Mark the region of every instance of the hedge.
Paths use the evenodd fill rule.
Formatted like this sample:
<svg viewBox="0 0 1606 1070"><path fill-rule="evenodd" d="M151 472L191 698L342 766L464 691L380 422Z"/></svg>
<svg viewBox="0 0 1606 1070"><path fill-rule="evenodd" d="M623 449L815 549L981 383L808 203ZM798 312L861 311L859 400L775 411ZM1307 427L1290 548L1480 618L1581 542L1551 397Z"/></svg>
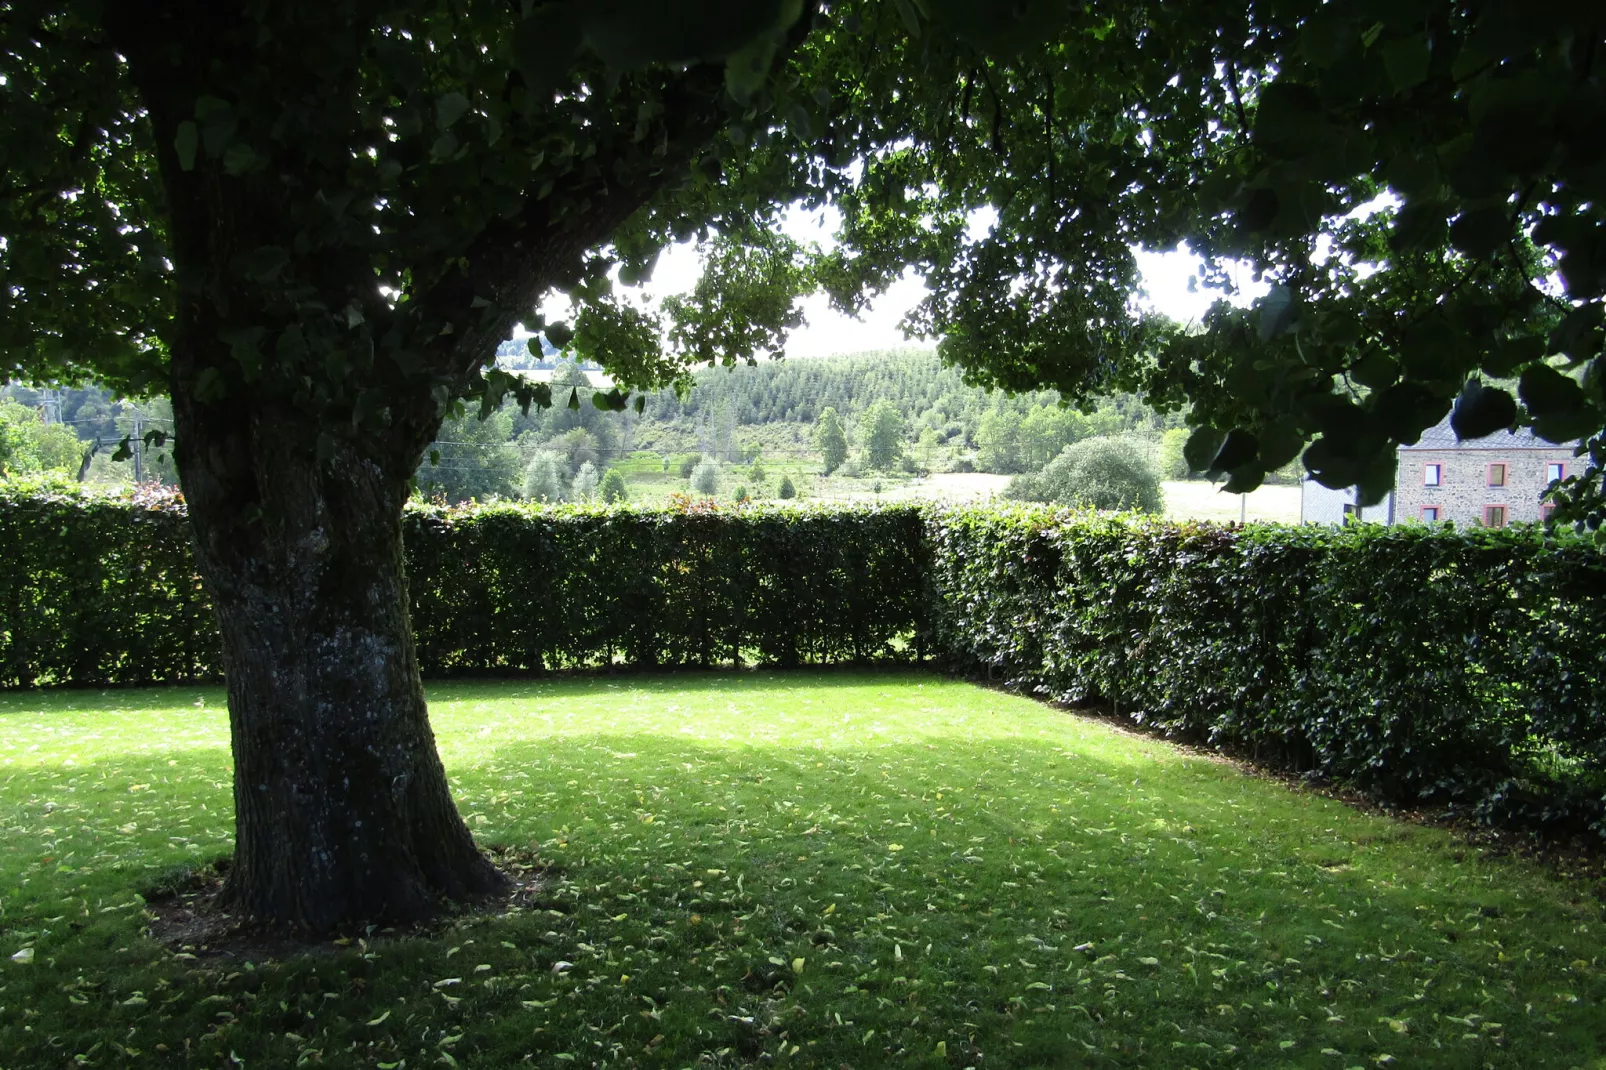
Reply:
<svg viewBox="0 0 1606 1070"><path fill-rule="evenodd" d="M914 509L542 507L499 505L480 508L411 507L403 514L412 612L422 671L427 675L488 674L622 663L633 667L710 665L743 661L783 665L915 659L925 626L925 548L920 513ZM118 499L73 493L21 494L0 492L0 687L136 685L221 678L221 651L209 603L194 573L184 506L173 494Z"/></svg>
<svg viewBox="0 0 1606 1070"><path fill-rule="evenodd" d="M922 511L914 507L497 507L412 507L403 515L419 661L426 675L525 673L580 666L790 665L913 659L928 655L1062 702L1098 702L1169 735L1247 754L1269 765L1341 780L1386 801L1448 803L1494 821L1591 823L1606 833L1606 559L1590 544L1520 527L1488 532L1439 525L1227 528L1021 507ZM0 686L144 684L218 678L219 647L207 602L191 568L183 508L175 497L120 501L73 494L0 494Z"/></svg>
<svg viewBox="0 0 1606 1070"><path fill-rule="evenodd" d="M1169 735L1243 753L1271 766L1333 778L1389 801L1449 803L1489 819L1535 823L1601 821L1606 765L1606 558L1586 541L1548 538L1531 527L1462 530L1440 525L1227 528L1132 518L1066 517L1044 508L936 513L928 524L933 546L936 643L961 665L1059 701L1097 701Z"/></svg>

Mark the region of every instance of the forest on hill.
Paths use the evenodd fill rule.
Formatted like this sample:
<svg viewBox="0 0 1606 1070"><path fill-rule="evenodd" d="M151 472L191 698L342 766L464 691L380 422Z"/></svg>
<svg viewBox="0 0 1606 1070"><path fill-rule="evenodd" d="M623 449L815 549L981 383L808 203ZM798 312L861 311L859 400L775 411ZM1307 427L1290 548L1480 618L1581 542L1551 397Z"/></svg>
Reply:
<svg viewBox="0 0 1606 1070"><path fill-rule="evenodd" d="M1156 463L1166 478L1180 478L1180 421L1125 395L1102 399L1089 412L1063 406L1051 390L1011 395L970 385L930 349L909 348L699 369L680 392L664 390L648 395L643 413L603 411L590 403L591 392L611 385L576 364L547 355L520 363L553 383L555 407L523 413L509 404L481 421L476 410L449 417L418 470L420 493L454 499L527 496L552 500L698 489L692 478L753 496L775 496L788 479L794 491L826 475L883 481L936 472L1024 473L1038 471L1074 441L1115 436ZM0 391L0 472L51 471L101 484L132 481L136 447L143 479L175 480L171 462L163 446L131 440L119 455L126 436L172 428L166 398L132 403L93 388L48 391L9 385ZM822 421L839 429L840 444L822 446Z"/></svg>
<svg viewBox="0 0 1606 1070"><path fill-rule="evenodd" d="M556 405L526 414L507 407L483 421L468 413L447 422L419 472L420 488L455 500L495 494L553 498L599 493L608 470L619 470L627 486L673 484L696 491L692 476L701 465L706 486L708 466L730 470L727 485L755 495L778 492L781 476L862 475L885 479L935 472L1023 473L1039 470L1071 443L1094 437L1118 436L1180 479L1180 419L1155 412L1133 396L1104 398L1089 412L1066 407L1052 390L1013 395L972 386L928 349L909 348L821 358L803 358L700 369L682 391L665 390L649 395L642 413L601 411L589 403L589 394L603 384L572 363L561 361L551 373ZM842 456L833 463L821 442L822 420L840 427Z"/></svg>

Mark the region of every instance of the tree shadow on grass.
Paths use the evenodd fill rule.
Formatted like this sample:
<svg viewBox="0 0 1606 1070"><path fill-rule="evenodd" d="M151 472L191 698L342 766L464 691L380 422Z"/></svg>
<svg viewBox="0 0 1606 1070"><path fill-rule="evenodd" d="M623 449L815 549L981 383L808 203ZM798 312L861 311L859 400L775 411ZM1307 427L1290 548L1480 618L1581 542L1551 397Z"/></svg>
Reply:
<svg viewBox="0 0 1606 1070"><path fill-rule="evenodd" d="M225 968L179 960L143 939L135 892L153 870L217 856L228 836L227 752L194 752L14 773L3 785L10 808L0 880L10 940L38 948L32 974L11 982L35 1012L33 1033L0 1025L0 1051L68 1059L46 1037L129 1045L128 1031L209 1062L250 1045L261 1065L292 1065L311 1051L374 1062L433 1061L444 1051L462 1065L619 1061L626 1052L646 1066L793 1058L807 1065L989 1065L1279 1065L1329 1049L1360 1063L1386 1056L1431 1066L1485 1061L1569 1065L1602 1042L1595 1006L1606 994L1598 971L1575 969L1600 954L1593 915L1550 878L1515 864L1480 861L1444 832L1402 825L1136 740L1113 760L1071 738L1011 737L983 726L971 740L942 735L878 743L694 741L662 728L488 742L474 759L448 762L463 813L483 843L536 851L552 874L551 900L528 910L461 918L431 936L367 940L327 955ZM161 1014L135 1013L161 991Z"/></svg>

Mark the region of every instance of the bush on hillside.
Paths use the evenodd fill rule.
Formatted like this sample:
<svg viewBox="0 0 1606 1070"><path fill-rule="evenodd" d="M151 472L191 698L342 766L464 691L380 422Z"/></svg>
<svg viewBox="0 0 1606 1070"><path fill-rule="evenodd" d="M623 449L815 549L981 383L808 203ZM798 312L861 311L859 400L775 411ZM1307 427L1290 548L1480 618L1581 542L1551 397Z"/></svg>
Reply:
<svg viewBox="0 0 1606 1070"><path fill-rule="evenodd" d="M1015 477L1005 491L1005 497L1023 501L1034 501L1107 510L1131 510L1158 514L1163 507L1159 475L1135 443L1126 439L1099 437L1071 444L1038 473Z"/></svg>

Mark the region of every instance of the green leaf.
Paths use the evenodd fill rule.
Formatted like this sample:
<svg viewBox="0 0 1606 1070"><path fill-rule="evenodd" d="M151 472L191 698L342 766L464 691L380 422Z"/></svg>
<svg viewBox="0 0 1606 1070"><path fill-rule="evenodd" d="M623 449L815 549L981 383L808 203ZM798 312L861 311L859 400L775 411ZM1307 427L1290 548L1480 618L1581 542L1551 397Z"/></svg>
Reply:
<svg viewBox="0 0 1606 1070"><path fill-rule="evenodd" d="M279 246L262 246L235 258L231 264L232 268L243 277L261 282L270 282L276 280L289 264L290 256L287 250Z"/></svg>
<svg viewBox="0 0 1606 1070"><path fill-rule="evenodd" d="M772 65L778 42L771 36L767 35L755 40L729 57L725 69L725 79L727 90L735 101L745 103L752 99L763 87Z"/></svg>
<svg viewBox="0 0 1606 1070"><path fill-rule="evenodd" d="M919 14L912 0L894 0L894 5L907 31L911 37L919 37L922 29Z"/></svg>
<svg viewBox="0 0 1606 1070"><path fill-rule="evenodd" d="M1279 285L1274 287L1258 302L1259 312L1259 334L1262 341L1267 341L1285 334L1299 318L1300 307L1291 289L1287 286Z"/></svg>
<svg viewBox="0 0 1606 1070"><path fill-rule="evenodd" d="M1215 455L1211 460L1208 471L1219 472L1232 472L1254 461L1259 456L1259 440L1255 434L1240 428L1233 428L1224 438Z"/></svg>
<svg viewBox="0 0 1606 1070"><path fill-rule="evenodd" d="M227 395L226 385L219 370L215 367L205 367L194 380L193 393L197 400L208 402L220 400Z"/></svg>
<svg viewBox="0 0 1606 1070"><path fill-rule="evenodd" d="M1382 348L1374 347L1366 351L1349 369L1350 377L1359 384L1373 390L1382 390L1398 380L1400 373L1399 365Z"/></svg>
<svg viewBox="0 0 1606 1070"><path fill-rule="evenodd" d="M1587 403L1582 389L1576 381L1547 365L1533 365L1523 371L1519 386L1519 397L1532 414L1538 416L1563 415L1582 409Z"/></svg>
<svg viewBox="0 0 1606 1070"><path fill-rule="evenodd" d="M566 406L571 410L578 410L580 406L578 397L577 388L572 388L570 397Z"/></svg>
<svg viewBox="0 0 1606 1070"><path fill-rule="evenodd" d="M1292 160L1322 148L1330 132L1319 94L1311 86L1279 79L1262 90L1253 123L1253 136L1256 147L1274 159Z"/></svg>
<svg viewBox="0 0 1606 1070"><path fill-rule="evenodd" d="M1488 259L1513 239L1512 226L1505 209L1500 206L1465 211L1449 226L1449 240L1454 247L1469 256L1479 259Z"/></svg>
<svg viewBox="0 0 1606 1070"><path fill-rule="evenodd" d="M566 323L559 322L546 325L543 332L549 343L560 350L567 348L574 336L573 330Z"/></svg>
<svg viewBox="0 0 1606 1070"><path fill-rule="evenodd" d="M1552 442L1567 442L1587 437L1602 426L1601 415L1591 405L1581 386L1573 379L1546 365L1532 365L1523 372L1519 387L1519 396L1534 418L1533 429L1540 437Z"/></svg>
<svg viewBox="0 0 1606 1070"><path fill-rule="evenodd" d="M1369 405L1375 415L1378 429L1394 442L1410 444L1419 441L1422 432L1442 419L1450 403L1447 397L1416 381L1406 381L1389 386L1371 399Z"/></svg>
<svg viewBox="0 0 1606 1070"><path fill-rule="evenodd" d="M1431 249L1443 244L1447 236L1447 208L1442 202L1435 200L1409 202L1397 212L1389 242L1391 249L1397 252L1419 249Z"/></svg>
<svg viewBox="0 0 1606 1070"><path fill-rule="evenodd" d="M1196 429L1191 433L1183 448L1183 456L1191 471L1201 473L1208 471L1226 438L1226 433L1208 425Z"/></svg>
<svg viewBox="0 0 1606 1070"><path fill-rule="evenodd" d="M196 123L188 119L179 123L175 133L174 146L181 170L188 172L194 170L199 144L199 132Z"/></svg>
<svg viewBox="0 0 1606 1070"><path fill-rule="evenodd" d="M257 166L260 158L250 146L242 142L234 142L223 152L222 165L225 173L236 177L254 170Z"/></svg>
<svg viewBox="0 0 1606 1070"><path fill-rule="evenodd" d="M438 130L447 131L471 110L471 103L462 92L452 91L440 96L436 102L436 123Z"/></svg>
<svg viewBox="0 0 1606 1070"><path fill-rule="evenodd" d="M1263 428L1259 434L1258 462L1265 471L1273 471L1286 465L1298 457L1305 444L1304 437L1291 421L1280 421Z"/></svg>
<svg viewBox="0 0 1606 1070"><path fill-rule="evenodd" d="M1247 494L1259 488L1263 484L1265 472L1257 465L1243 465L1233 471L1222 487L1223 493L1238 494Z"/></svg>
<svg viewBox="0 0 1606 1070"><path fill-rule="evenodd" d="M1468 381L1456 401L1451 414L1451 426L1459 440L1477 439L1511 427L1517 418L1516 401L1503 389L1486 387L1477 378Z"/></svg>
<svg viewBox="0 0 1606 1070"><path fill-rule="evenodd" d="M1546 343L1544 338L1530 335L1496 341L1484 355L1480 369L1493 378L1507 378L1525 365L1540 359L1545 353Z"/></svg>
<svg viewBox="0 0 1606 1070"><path fill-rule="evenodd" d="M1426 34L1417 34L1411 37L1393 40L1384 44L1380 50L1386 71L1392 84L1397 92L1404 92L1420 84L1426 79L1431 63L1431 49Z"/></svg>

